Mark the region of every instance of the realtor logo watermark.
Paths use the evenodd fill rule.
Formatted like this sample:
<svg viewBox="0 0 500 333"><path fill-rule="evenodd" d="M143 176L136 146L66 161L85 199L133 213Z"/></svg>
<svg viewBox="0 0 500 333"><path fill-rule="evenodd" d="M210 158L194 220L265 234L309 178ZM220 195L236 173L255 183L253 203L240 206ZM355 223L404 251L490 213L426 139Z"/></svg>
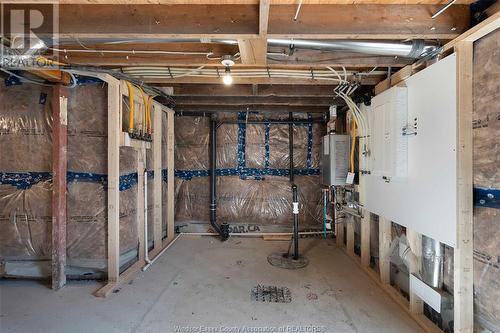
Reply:
<svg viewBox="0 0 500 333"><path fill-rule="evenodd" d="M59 14L58 1L50 0L33 1L13 0L2 0L0 6L1 33L0 54L0 67L10 69L50 67L54 67L54 64L49 60L54 60L54 55L53 48L58 44L57 40L59 24Z"/></svg>

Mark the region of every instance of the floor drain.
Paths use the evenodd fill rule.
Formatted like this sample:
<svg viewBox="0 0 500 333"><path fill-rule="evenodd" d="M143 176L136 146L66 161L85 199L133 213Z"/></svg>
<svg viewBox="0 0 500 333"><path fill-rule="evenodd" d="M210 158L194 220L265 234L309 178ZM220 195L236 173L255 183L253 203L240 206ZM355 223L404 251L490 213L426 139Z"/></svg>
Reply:
<svg viewBox="0 0 500 333"><path fill-rule="evenodd" d="M268 286L259 285L251 289L251 299L254 301L261 302L284 303L290 303L292 299L290 290L286 287Z"/></svg>

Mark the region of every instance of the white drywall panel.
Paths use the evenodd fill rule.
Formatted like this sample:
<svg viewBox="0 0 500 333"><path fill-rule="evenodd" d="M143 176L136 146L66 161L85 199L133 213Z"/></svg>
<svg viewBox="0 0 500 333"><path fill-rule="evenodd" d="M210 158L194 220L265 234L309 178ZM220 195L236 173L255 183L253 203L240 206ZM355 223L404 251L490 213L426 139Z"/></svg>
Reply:
<svg viewBox="0 0 500 333"><path fill-rule="evenodd" d="M407 135L408 170L407 176L388 181L375 173L366 176L366 200L364 204L368 210L429 237L436 239L452 247L456 245L456 209L457 205L456 184L456 126L457 122L456 111L456 55L451 55L405 80L408 98L408 123L412 130L416 117L417 135ZM373 98L372 106L377 105L377 99L383 99L385 94L391 94L391 89ZM372 127L379 126L377 121L372 121Z"/></svg>

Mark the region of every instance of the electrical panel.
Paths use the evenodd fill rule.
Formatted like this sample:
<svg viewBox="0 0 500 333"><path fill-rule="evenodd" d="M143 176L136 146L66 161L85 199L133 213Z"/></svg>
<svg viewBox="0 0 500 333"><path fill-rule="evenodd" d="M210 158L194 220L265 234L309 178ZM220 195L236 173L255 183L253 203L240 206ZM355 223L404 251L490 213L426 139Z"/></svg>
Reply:
<svg viewBox="0 0 500 333"><path fill-rule="evenodd" d="M373 124L372 131L372 164L372 175L381 177L386 181L393 181L403 179L407 176L408 162L408 134L406 129L408 128L408 100L406 87L396 87L387 91L383 94L372 100L372 110L369 114L370 118L369 124Z"/></svg>
<svg viewBox="0 0 500 333"><path fill-rule="evenodd" d="M349 168L350 138L348 135L327 134L327 135L323 137L322 146L322 156L321 160L322 178L322 184L327 186L338 185L345 185Z"/></svg>

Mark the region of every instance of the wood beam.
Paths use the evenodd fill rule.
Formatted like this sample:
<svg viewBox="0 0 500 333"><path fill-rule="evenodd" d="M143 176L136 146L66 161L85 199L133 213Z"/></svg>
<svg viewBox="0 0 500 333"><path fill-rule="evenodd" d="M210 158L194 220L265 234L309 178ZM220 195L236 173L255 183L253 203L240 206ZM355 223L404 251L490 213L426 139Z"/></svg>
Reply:
<svg viewBox="0 0 500 333"><path fill-rule="evenodd" d="M59 5L59 11L60 37L97 38L173 38L181 36L187 38L247 38L258 37L258 18L259 12L256 5L173 5L169 6L159 5L106 5Z"/></svg>
<svg viewBox="0 0 500 333"><path fill-rule="evenodd" d="M230 4L241 4L254 5L259 4L259 0L154 0L154 2L151 0L59 0L59 4L141 4L148 4L177 5L182 4L187 5ZM303 5L310 4L406 4L410 5L421 4L444 4L448 2L445 0L356 0L354 3L353 0L303 0ZM299 0L270 0L270 4L275 5L296 5ZM457 0L455 4L471 4L476 0Z"/></svg>
<svg viewBox="0 0 500 333"><path fill-rule="evenodd" d="M208 106L186 105L179 105L175 107L175 112L237 112L244 111L267 112L296 112L317 113L321 113L328 112L329 107L325 106L276 106L262 105L258 106L248 105L242 105L234 106L236 105L222 106Z"/></svg>
<svg viewBox="0 0 500 333"><path fill-rule="evenodd" d="M52 289L58 290L66 284L66 275L65 271L66 261L66 232L67 216L66 207L67 163L67 118L68 94L67 89L60 85L56 85L52 90L52 116L53 120L52 127L52 146L53 162L52 166L53 178L52 201Z"/></svg>
<svg viewBox="0 0 500 333"><path fill-rule="evenodd" d="M265 65L267 62L267 40L263 38L254 38L252 39L238 39L238 43L241 60L242 64L246 65L250 65L254 64L259 65Z"/></svg>
<svg viewBox="0 0 500 333"><path fill-rule="evenodd" d="M175 97L175 101L176 105L192 105L205 106L209 105L214 106L220 105L224 106L253 105L255 106L260 105L271 105L294 106L304 106L308 105L315 106L329 106L334 102L333 93L331 97L305 97L283 96L271 96L267 97L263 96L240 96L236 97L228 96L181 96Z"/></svg>
<svg viewBox="0 0 500 333"><path fill-rule="evenodd" d="M256 64L265 65L267 62L267 35L269 15L270 4L270 0L260 0L259 7L259 38L249 39L238 39L238 44L240 52L241 58L241 62L244 64Z"/></svg>
<svg viewBox="0 0 500 333"><path fill-rule="evenodd" d="M62 4L60 8L60 38L67 38L118 38L227 38L238 39L259 38L259 6L249 4L232 5L122 5L118 4L84 5ZM452 39L467 29L469 24L469 8L465 5L453 5L435 20L431 20L431 14L440 8L440 5L383 5L379 4L361 5L333 5L311 5L303 6L299 20L292 21L297 5L270 5L268 37L335 39L388 39L425 38ZM38 33L43 36L44 31Z"/></svg>
<svg viewBox="0 0 500 333"><path fill-rule="evenodd" d="M328 97L332 96L334 87L321 85L322 86L302 85L255 85L245 84L227 86L218 84L184 84L180 85L174 85L173 95L176 96L296 96L309 97L313 96L322 97ZM257 86L256 92L254 94L254 86Z"/></svg>

